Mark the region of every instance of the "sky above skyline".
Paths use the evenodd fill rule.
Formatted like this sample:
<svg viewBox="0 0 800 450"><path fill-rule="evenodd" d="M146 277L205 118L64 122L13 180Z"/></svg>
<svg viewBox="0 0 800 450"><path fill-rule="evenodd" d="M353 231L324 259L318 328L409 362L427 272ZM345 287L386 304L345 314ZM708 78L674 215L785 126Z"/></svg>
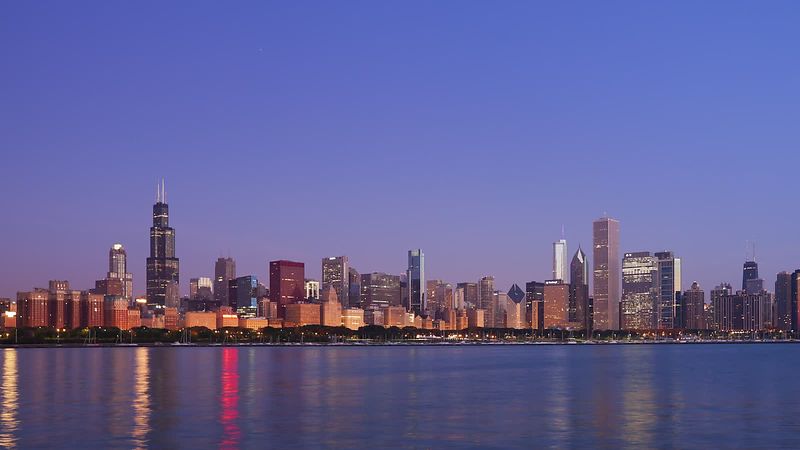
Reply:
<svg viewBox="0 0 800 450"><path fill-rule="evenodd" d="M672 250L683 259L684 290L696 279L706 291L723 280L739 286L746 241L754 241L762 275L771 291L776 272L800 267L793 182L796 178L800 65L800 5L796 2L485 2L170 2L115 3L5 2L0 5L0 146L3 150L0 295L7 298L53 279L67 279L84 290L106 274L109 246L118 241L126 246L136 293L144 292L144 272L156 183L164 176L181 265L181 291L187 292L189 277L212 276L214 260L222 254L235 257L239 275L254 274L266 282L268 260L288 259L306 262L307 277L319 278L321 257L345 254L360 272L402 272L411 247L425 251L427 277L457 283L492 274L503 291L512 284L551 277L553 244L564 226L570 258L580 243L591 259L591 222L605 213L621 221L621 252Z"/></svg>

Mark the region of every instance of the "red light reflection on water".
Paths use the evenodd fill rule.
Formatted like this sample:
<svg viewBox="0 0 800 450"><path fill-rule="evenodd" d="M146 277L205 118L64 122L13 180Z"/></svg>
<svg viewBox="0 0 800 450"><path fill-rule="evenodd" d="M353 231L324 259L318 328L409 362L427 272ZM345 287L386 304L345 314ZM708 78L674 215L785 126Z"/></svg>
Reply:
<svg viewBox="0 0 800 450"><path fill-rule="evenodd" d="M222 449L237 449L239 446L241 431L237 423L239 415L238 407L239 397L238 351L236 348L222 348L221 401L221 422L223 429L223 436L219 447Z"/></svg>

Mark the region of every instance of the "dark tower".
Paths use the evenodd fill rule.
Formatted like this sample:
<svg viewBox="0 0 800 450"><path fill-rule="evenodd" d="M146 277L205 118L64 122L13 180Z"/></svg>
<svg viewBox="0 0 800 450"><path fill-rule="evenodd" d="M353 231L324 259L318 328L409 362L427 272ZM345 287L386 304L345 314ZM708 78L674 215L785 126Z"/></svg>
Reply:
<svg viewBox="0 0 800 450"><path fill-rule="evenodd" d="M570 281L569 315L569 321L580 323L585 330L589 330L589 281L588 262L585 254L579 246L572 259L570 266Z"/></svg>
<svg viewBox="0 0 800 450"><path fill-rule="evenodd" d="M743 266L742 290L744 291L747 290L747 280L756 280L759 278L758 273L758 264L754 261L746 261Z"/></svg>
<svg viewBox="0 0 800 450"><path fill-rule="evenodd" d="M156 202L153 207L153 225L150 229L150 256L146 260L147 300L148 304L158 307L162 307L166 305L167 287L170 283L179 284L179 260L175 256L175 230L169 226L169 210L166 200L164 180L157 189Z"/></svg>

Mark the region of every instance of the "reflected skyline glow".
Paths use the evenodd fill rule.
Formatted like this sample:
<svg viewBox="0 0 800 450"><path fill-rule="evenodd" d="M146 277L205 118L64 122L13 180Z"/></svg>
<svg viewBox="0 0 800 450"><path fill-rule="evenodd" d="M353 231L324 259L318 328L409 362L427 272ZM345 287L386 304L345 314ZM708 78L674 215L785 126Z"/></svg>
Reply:
<svg viewBox="0 0 800 450"><path fill-rule="evenodd" d="M18 385L17 349L3 349L2 384L0 388L0 447L5 448L16 448L16 432L19 426L19 422L17 416L19 398Z"/></svg>

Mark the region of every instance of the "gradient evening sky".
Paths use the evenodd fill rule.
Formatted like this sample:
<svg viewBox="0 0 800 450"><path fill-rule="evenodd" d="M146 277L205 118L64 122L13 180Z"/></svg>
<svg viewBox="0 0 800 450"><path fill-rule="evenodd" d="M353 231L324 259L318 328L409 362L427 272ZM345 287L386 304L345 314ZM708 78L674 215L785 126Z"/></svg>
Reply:
<svg viewBox="0 0 800 450"><path fill-rule="evenodd" d="M684 288L697 279L706 290L723 280L739 285L746 240L755 241L762 274L770 287L777 271L800 267L796 182L800 160L800 3L794 1L616 2L388 2L36 2L0 2L0 149L2 153L0 241L0 297L62 278L85 290L106 273L108 248L116 241L126 245L137 294L142 291L156 181L165 176L184 293L190 277L213 275L213 261L222 254L236 258L239 275L251 273L266 281L268 260L289 259L306 262L307 276L319 278L321 257L346 254L358 271L402 272L408 249L420 247L426 254L426 275L456 283L494 274L499 288L550 277L552 244L565 225L570 257L580 243L591 254L591 221L606 212L621 221L621 251L672 250L684 259Z"/></svg>

